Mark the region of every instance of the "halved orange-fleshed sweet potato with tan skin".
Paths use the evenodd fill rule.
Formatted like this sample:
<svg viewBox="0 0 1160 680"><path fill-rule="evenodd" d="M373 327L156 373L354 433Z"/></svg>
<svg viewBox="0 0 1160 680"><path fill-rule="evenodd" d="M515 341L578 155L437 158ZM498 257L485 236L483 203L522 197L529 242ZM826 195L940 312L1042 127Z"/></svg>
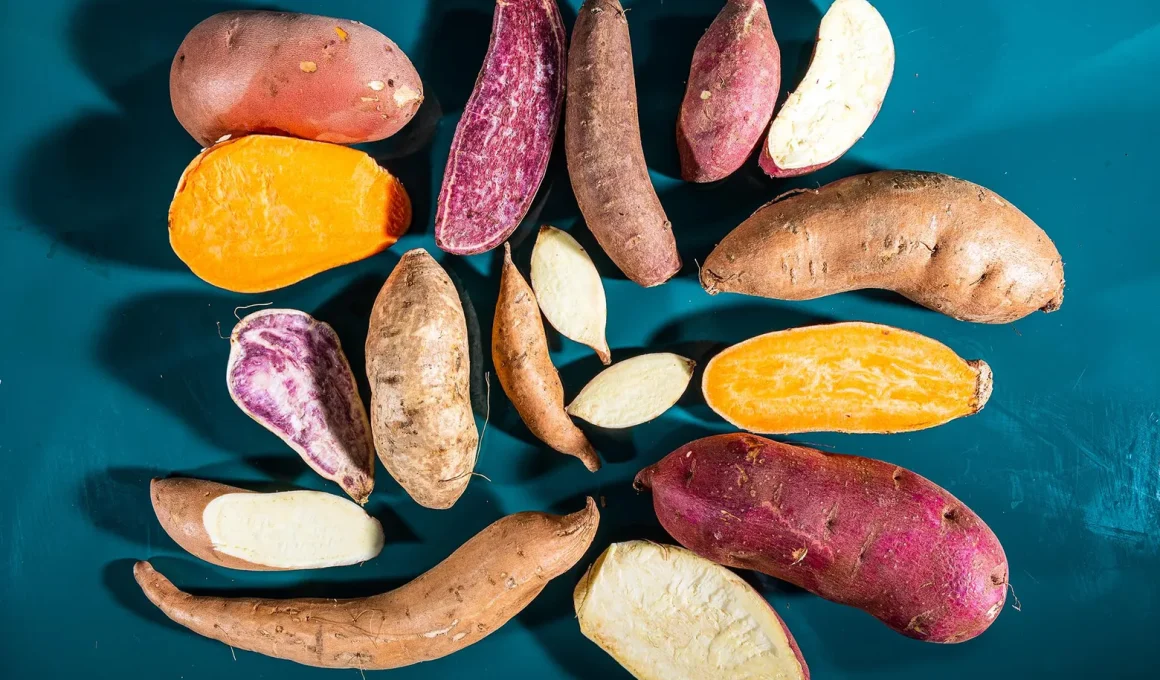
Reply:
<svg viewBox="0 0 1160 680"><path fill-rule="evenodd" d="M712 359L706 367L702 387L706 403L726 420L744 430L760 433L781 434L821 431L856 433L887 433L920 430L979 412L988 400L992 387L992 370L983 360L964 361L945 345L917 333L871 323L853 322L800 328L761 335L728 348Z"/></svg>
<svg viewBox="0 0 1160 680"><path fill-rule="evenodd" d="M411 220L411 203L400 182L364 152L337 145L268 135L253 135L219 143L197 155L182 175L169 211L170 242L176 254L197 276L218 287L244 294L279 289L336 266L364 259L389 247L407 230Z"/></svg>

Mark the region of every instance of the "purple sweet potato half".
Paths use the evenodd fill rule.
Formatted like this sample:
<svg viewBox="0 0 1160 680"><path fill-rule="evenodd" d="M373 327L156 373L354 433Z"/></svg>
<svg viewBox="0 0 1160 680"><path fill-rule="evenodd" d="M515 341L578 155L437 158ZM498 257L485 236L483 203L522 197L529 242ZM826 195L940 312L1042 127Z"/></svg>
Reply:
<svg viewBox="0 0 1160 680"><path fill-rule="evenodd" d="M795 447L745 433L711 436L687 444L638 474L634 485L652 490L655 511L663 527L686 548L726 566L751 569L782 579L832 601L860 608L909 638L942 643L961 642L981 634L994 621L1004 605L1008 586L1008 565L1002 546L984 522L951 494L921 476L886 462Z"/></svg>
<svg viewBox="0 0 1160 680"><path fill-rule="evenodd" d="M556 0L498 0L494 11L491 43L473 91L456 128L439 197L435 223L435 237L438 247L450 253L465 255L489 251L504 242L524 218L546 172L563 105L566 70L566 34Z"/></svg>
<svg viewBox="0 0 1160 680"><path fill-rule="evenodd" d="M677 134L682 176L687 181L710 182L722 179L741 167L757 145L770 121L778 96L780 84L780 51L773 32L764 0L728 0L699 42L694 52L686 92L678 117Z"/></svg>
<svg viewBox="0 0 1160 680"><path fill-rule="evenodd" d="M282 439L324 478L337 482L355 501L365 504L373 488L373 464L375 453L367 413L359 395L353 374L333 328L303 312L285 309L268 309L247 316L236 325L231 335L231 350L227 370L227 385L231 397L245 413Z"/></svg>

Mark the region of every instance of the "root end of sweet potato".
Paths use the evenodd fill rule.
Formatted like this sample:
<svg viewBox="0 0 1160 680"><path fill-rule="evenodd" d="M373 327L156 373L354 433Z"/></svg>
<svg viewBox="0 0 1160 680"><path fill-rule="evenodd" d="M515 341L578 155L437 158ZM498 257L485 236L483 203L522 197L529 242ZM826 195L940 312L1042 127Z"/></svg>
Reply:
<svg viewBox="0 0 1160 680"><path fill-rule="evenodd" d="M971 360L966 363L977 371L977 376L974 409L973 413L981 411L988 401L993 391L993 372L989 365L983 360Z"/></svg>

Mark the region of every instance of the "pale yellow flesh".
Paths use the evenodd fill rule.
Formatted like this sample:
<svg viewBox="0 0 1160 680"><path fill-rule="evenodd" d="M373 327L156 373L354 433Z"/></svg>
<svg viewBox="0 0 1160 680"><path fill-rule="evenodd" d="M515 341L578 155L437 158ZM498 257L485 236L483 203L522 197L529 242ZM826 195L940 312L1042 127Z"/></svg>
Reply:
<svg viewBox="0 0 1160 680"><path fill-rule="evenodd" d="M607 368L590 381L567 408L568 413L600 427L611 428L627 428L652 420L671 408L682 396L692 376L695 363L690 360L671 353L656 353L634 357Z"/></svg>
<svg viewBox="0 0 1160 680"><path fill-rule="evenodd" d="M638 540L610 545L574 590L574 602L581 631L640 680L799 680L806 677L781 623L764 599L739 577L723 567L683 549Z"/></svg>
<svg viewBox="0 0 1160 680"><path fill-rule="evenodd" d="M550 226L544 226L538 235L531 258L531 284L541 310L551 325L564 336L594 349L604 363L608 363L609 349L605 338L607 318L605 291L598 272L586 252L575 239L565 232Z"/></svg>
<svg viewBox="0 0 1160 680"><path fill-rule="evenodd" d="M235 493L222 495L209 503L203 513L203 524L215 550L227 555L265 566L290 569L319 568L355 564L377 557L385 541L380 523L368 515L357 504L340 497L316 491L292 491L277 493Z"/></svg>
<svg viewBox="0 0 1160 680"><path fill-rule="evenodd" d="M892 78L894 63L894 47L889 29L879 13L866 0L836 0L824 16L820 25L815 53L808 70L799 87L789 97L772 124L768 138L768 152L778 167L784 169L804 168L828 162L838 158L865 134L881 106Z"/></svg>

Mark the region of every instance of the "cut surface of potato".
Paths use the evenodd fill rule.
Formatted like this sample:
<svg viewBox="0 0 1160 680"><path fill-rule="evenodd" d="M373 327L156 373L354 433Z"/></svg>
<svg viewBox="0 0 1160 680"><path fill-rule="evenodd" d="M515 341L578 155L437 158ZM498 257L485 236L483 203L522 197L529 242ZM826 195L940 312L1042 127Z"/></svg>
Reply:
<svg viewBox="0 0 1160 680"><path fill-rule="evenodd" d="M343 498L321 492L304 490L275 493L232 493L219 496L206 505L202 519L214 549L219 552L257 564L286 569L318 568L355 564L374 558L383 547L384 537L380 523L368 515L357 505Z"/></svg>
<svg viewBox="0 0 1160 680"><path fill-rule="evenodd" d="M630 358L607 368L590 381L567 408L568 413L600 427L611 428L627 428L647 422L659 416L673 406L683 394L692 376L695 362L672 353L653 353Z"/></svg>
<svg viewBox="0 0 1160 680"><path fill-rule="evenodd" d="M773 121L762 160L765 167L771 159L777 170L789 172L821 166L837 159L862 137L878 113L892 78L895 58L892 38L886 23L874 7L864 0L836 0L821 21L814 55L807 72L800 85L789 97Z"/></svg>
<svg viewBox="0 0 1160 680"><path fill-rule="evenodd" d="M611 544L581 579L574 592L574 603L581 631L640 680L791 680L805 680L810 676L791 635L769 604L750 586L726 568L682 548L641 541Z"/></svg>
<svg viewBox="0 0 1160 680"><path fill-rule="evenodd" d="M612 360L605 336L607 314L605 292L599 274L584 248L568 233L550 226L543 226L538 234L531 258L531 283L541 310L552 326L564 336L594 349L605 366Z"/></svg>
<svg viewBox="0 0 1160 680"><path fill-rule="evenodd" d="M923 429L978 412L990 397L993 373L984 361L964 361L945 345L916 333L873 323L849 322L800 328L761 335L725 349L707 364L702 385L707 405L732 424L751 432L784 434L817 431L857 433L890 433Z"/></svg>

